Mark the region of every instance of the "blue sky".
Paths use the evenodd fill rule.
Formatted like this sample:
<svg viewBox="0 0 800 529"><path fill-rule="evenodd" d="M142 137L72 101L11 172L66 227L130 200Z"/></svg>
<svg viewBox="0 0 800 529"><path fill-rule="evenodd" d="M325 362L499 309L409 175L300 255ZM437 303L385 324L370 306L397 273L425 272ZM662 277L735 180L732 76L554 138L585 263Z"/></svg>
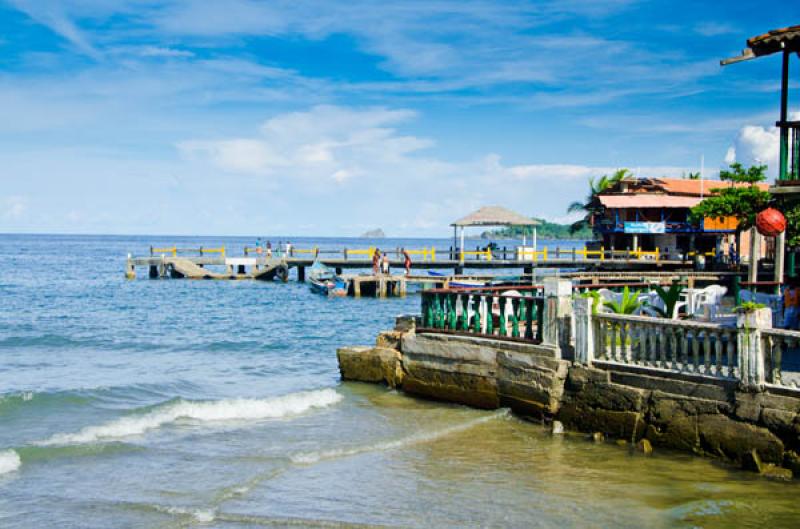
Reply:
<svg viewBox="0 0 800 529"><path fill-rule="evenodd" d="M749 36L800 22L800 3L784 1L728 2L547 0L531 2L447 1L374 2L135 0L0 0L0 232L351 235L379 226L391 236L449 235L449 222L484 204L500 204L530 215L565 221L568 202L585 195L587 178L627 166L640 176L675 176L698 169L702 154L710 178L729 160L775 164L780 60L775 56L720 69L718 59L738 54ZM794 59L793 86L799 94L800 61Z"/></svg>

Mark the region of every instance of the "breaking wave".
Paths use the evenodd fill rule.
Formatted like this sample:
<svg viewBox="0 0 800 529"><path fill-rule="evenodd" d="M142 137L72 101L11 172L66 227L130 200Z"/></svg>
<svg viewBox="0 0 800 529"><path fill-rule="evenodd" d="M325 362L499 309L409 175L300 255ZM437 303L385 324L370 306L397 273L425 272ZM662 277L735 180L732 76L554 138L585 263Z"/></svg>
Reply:
<svg viewBox="0 0 800 529"><path fill-rule="evenodd" d="M15 450L4 450L0 452L0 475L15 471L21 466L21 459Z"/></svg>
<svg viewBox="0 0 800 529"><path fill-rule="evenodd" d="M311 391L295 393L273 398L259 399L225 399L217 401L188 401L182 399L150 409L147 413L123 417L98 426L88 426L75 433L64 433L56 434L45 440L34 443L42 446L53 445L77 444L109 441L127 437L136 436L182 419L188 419L203 422L242 420L275 419L302 414L312 409L328 407L339 402L343 397L331 388Z"/></svg>

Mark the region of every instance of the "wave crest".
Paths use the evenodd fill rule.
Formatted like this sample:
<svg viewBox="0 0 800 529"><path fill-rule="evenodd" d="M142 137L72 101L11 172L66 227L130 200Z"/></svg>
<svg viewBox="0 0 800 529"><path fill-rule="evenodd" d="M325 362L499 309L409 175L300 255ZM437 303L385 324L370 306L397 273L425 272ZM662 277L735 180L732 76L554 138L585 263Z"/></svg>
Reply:
<svg viewBox="0 0 800 529"><path fill-rule="evenodd" d="M88 426L75 433L56 434L45 440L37 442L38 445L53 445L76 444L99 442L140 435L146 432L181 419L188 419L204 422L243 420L274 419L297 415L316 408L322 408L335 404L343 397L331 388L312 391L295 393L273 398L261 399L225 399L217 401L190 401L182 400L159 406L144 414L123 417L98 426Z"/></svg>
<svg viewBox="0 0 800 529"><path fill-rule="evenodd" d="M15 471L21 466L21 460L18 454L13 450L4 450L0 452L0 475Z"/></svg>

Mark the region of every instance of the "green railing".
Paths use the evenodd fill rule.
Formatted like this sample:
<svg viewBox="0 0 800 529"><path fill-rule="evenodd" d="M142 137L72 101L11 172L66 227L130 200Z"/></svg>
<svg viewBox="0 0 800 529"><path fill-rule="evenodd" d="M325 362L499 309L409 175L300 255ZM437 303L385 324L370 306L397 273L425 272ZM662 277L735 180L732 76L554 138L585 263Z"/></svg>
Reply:
<svg viewBox="0 0 800 529"><path fill-rule="evenodd" d="M440 332L455 334L475 335L514 341L541 343L542 339L544 308L544 298L535 295L536 289L528 290L524 293L498 290L468 289L433 289L422 292L422 320L417 332Z"/></svg>
<svg viewBox="0 0 800 529"><path fill-rule="evenodd" d="M800 121L780 121L776 123L780 130L780 135L779 180L784 180L793 181L800 180Z"/></svg>

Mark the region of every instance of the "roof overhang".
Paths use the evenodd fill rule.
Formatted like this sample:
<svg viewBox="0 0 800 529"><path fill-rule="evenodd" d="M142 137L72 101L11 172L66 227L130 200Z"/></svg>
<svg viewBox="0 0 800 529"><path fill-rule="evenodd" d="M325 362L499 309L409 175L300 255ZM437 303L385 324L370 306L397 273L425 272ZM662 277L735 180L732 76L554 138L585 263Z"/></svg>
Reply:
<svg viewBox="0 0 800 529"><path fill-rule="evenodd" d="M619 209L644 208L667 208L671 209L684 208L691 208L700 203L703 199L699 197L666 195L660 194L622 194L618 195L598 195L598 199L602 205L608 208Z"/></svg>

